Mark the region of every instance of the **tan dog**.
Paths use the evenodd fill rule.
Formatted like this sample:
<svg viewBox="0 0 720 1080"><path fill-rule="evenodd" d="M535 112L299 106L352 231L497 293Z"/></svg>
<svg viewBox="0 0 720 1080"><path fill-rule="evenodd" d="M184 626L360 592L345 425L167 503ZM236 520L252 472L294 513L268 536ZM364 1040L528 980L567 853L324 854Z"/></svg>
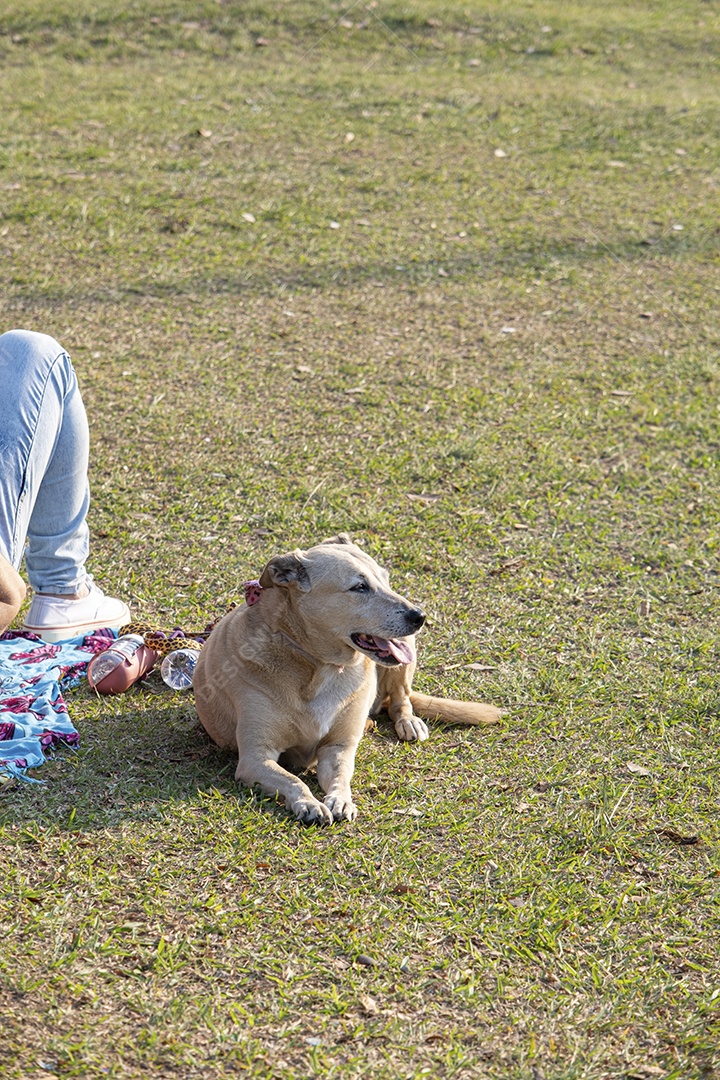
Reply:
<svg viewBox="0 0 720 1080"><path fill-rule="evenodd" d="M425 613L390 588L387 572L343 535L314 547L273 558L248 596L248 603L223 617L200 654L194 678L195 701L201 722L216 744L238 749L237 780L284 797L286 805L302 822L324 824L357 816L350 789L356 750L369 714L387 708L400 739L409 741L427 739L427 726L413 714L413 705L424 717L468 724L496 723L500 712L491 706L448 701L413 693L411 683L416 661L413 635L425 621ZM316 763L318 783L326 795L322 803L290 769L301 771Z"/></svg>

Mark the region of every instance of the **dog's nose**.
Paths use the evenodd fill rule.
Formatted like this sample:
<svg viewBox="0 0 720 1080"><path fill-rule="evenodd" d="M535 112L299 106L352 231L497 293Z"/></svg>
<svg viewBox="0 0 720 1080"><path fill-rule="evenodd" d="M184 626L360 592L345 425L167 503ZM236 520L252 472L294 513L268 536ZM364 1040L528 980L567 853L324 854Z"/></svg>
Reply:
<svg viewBox="0 0 720 1080"><path fill-rule="evenodd" d="M409 610L406 614L406 619L410 628L410 632L414 632L420 629L426 620L426 613L421 609L418 608Z"/></svg>

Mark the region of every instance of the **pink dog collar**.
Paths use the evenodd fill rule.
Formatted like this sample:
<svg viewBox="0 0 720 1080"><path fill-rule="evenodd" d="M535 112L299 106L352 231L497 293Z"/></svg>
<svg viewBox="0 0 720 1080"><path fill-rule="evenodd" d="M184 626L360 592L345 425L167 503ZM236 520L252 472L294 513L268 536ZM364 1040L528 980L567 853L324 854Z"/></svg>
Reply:
<svg viewBox="0 0 720 1080"><path fill-rule="evenodd" d="M260 595L263 590L263 588L258 580L252 580L243 584L244 595L246 604L249 606L256 604L260 598Z"/></svg>

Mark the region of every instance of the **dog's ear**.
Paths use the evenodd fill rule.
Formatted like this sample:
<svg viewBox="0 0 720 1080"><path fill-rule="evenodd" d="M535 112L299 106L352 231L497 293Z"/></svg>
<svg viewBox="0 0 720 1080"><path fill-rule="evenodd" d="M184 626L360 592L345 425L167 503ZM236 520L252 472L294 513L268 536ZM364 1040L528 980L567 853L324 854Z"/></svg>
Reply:
<svg viewBox="0 0 720 1080"><path fill-rule="evenodd" d="M310 580L301 551L297 550L289 554L276 556L267 564L260 578L260 583L263 588L278 586L285 587L295 584L301 591L306 592L310 590Z"/></svg>
<svg viewBox="0 0 720 1080"><path fill-rule="evenodd" d="M341 544L346 545L353 544L353 541L349 534L343 532L336 535L336 536L323 540L320 544Z"/></svg>

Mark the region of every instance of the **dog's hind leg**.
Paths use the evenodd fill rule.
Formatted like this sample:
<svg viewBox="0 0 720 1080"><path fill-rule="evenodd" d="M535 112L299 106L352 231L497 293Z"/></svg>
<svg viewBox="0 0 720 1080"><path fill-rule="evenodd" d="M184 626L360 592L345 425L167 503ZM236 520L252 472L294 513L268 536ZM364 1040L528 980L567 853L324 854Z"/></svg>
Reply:
<svg viewBox="0 0 720 1080"><path fill-rule="evenodd" d="M415 669L415 662L404 666L378 668L378 691L374 711L386 710L393 721L398 738L402 741L424 741L430 736L425 722L414 714L410 698L412 679Z"/></svg>

